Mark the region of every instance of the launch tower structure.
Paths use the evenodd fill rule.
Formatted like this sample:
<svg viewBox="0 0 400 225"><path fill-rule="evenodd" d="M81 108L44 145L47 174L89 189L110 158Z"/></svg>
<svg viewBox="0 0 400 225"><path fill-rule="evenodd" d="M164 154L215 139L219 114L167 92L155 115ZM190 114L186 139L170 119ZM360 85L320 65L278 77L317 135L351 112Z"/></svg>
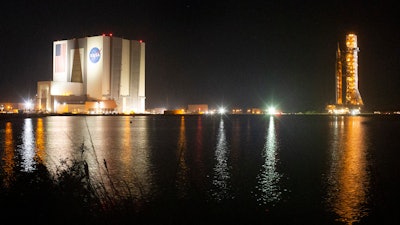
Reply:
<svg viewBox="0 0 400 225"><path fill-rule="evenodd" d="M359 49L357 45L357 36L354 34L348 34L346 37L346 47L345 60L346 64L345 68L346 84L346 105L353 106L362 106L363 102L358 88L358 55Z"/></svg>
<svg viewBox="0 0 400 225"><path fill-rule="evenodd" d="M360 110L363 105L363 101L360 94L358 87L358 55L359 49L357 43L357 36L354 34L347 34L346 37L346 48L343 55L338 43L336 54L335 82L336 94L335 105L328 105L328 112L335 112L346 113L350 112L354 110Z"/></svg>

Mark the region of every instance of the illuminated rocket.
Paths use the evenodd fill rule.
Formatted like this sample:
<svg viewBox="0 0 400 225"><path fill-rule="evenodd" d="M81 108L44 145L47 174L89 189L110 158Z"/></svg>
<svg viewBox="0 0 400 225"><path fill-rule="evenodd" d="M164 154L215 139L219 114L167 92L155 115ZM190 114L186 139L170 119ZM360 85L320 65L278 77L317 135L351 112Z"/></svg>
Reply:
<svg viewBox="0 0 400 225"><path fill-rule="evenodd" d="M343 105L343 93L345 97L344 104L347 106L362 106L363 102L358 88L358 55L359 49L357 45L357 36L354 34L347 34L346 37L346 50L344 55L341 54L341 51L339 45L336 54L336 105ZM345 83L342 83L344 79ZM344 69L343 66L343 62L344 64Z"/></svg>
<svg viewBox="0 0 400 225"><path fill-rule="evenodd" d="M338 46L336 54L336 104L341 105L343 104L343 81L342 62L341 51L338 43Z"/></svg>

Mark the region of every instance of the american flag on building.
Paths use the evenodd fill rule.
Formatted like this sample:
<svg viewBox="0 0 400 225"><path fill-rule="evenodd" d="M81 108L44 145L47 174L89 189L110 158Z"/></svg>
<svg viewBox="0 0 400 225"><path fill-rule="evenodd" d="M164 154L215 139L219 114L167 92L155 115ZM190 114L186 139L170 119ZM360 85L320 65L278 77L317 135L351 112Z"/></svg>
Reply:
<svg viewBox="0 0 400 225"><path fill-rule="evenodd" d="M55 49L55 72L57 73L61 72L65 72L66 66L65 67L66 61L66 43L59 43L61 44L56 44Z"/></svg>

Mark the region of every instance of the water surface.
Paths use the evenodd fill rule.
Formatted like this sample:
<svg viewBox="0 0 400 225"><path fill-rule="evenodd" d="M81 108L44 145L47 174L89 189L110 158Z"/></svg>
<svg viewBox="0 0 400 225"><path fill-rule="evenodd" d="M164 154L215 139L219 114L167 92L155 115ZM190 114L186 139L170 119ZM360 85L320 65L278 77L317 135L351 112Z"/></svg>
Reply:
<svg viewBox="0 0 400 225"><path fill-rule="evenodd" d="M399 218L395 209L400 197L397 191L400 124L400 118L396 116L302 116L287 115L281 116L253 115L205 116L155 116L52 116L40 118L8 119L0 120L1 169L5 175L3 181L6 185L13 176L13 167L19 164L24 171L31 171L41 162L54 172L58 166L69 159L83 159L88 161L91 175L104 178L105 174L110 174L115 184L129 188L136 197L148 201L170 202L170 207L165 210L173 216L180 216L178 202L192 202L194 206L186 210L197 210L205 217L214 222L216 215L204 215L214 212L223 212L222 216L238 219L233 221L247 223L266 223L271 221L291 224L391 224Z"/></svg>

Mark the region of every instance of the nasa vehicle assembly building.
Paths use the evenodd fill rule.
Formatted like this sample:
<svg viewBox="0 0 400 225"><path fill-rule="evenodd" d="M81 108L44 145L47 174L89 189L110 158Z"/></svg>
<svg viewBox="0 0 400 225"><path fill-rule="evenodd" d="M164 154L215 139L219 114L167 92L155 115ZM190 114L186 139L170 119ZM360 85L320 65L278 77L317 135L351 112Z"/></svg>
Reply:
<svg viewBox="0 0 400 225"><path fill-rule="evenodd" d="M124 39L119 37L114 37L111 35L105 35L66 40L55 41L53 44L53 81L41 81L37 83L37 93L36 106L38 110L42 111L58 113L74 112L79 113L145 113L145 43L141 41Z"/></svg>

